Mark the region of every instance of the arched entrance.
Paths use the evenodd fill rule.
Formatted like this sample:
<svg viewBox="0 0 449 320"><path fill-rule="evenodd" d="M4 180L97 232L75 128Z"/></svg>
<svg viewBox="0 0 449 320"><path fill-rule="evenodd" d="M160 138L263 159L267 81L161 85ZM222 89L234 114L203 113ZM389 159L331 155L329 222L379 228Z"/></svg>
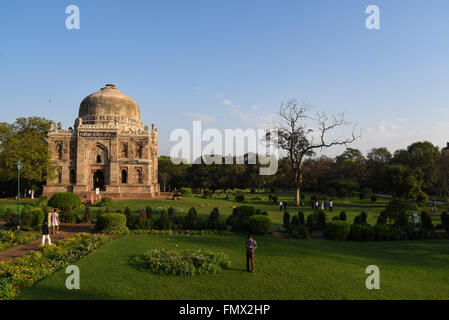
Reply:
<svg viewBox="0 0 449 320"><path fill-rule="evenodd" d="M103 191L105 190L105 178L103 172L100 170L98 170L94 173L93 178L93 185L94 189L98 188Z"/></svg>

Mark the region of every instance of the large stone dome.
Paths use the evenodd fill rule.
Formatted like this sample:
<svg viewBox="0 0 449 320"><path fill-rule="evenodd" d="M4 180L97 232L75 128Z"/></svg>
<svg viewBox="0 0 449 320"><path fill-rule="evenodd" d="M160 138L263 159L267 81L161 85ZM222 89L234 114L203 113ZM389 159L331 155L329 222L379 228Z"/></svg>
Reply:
<svg viewBox="0 0 449 320"><path fill-rule="evenodd" d="M96 92L89 95L81 102L79 110L79 117L82 119L83 123L90 124L123 123L130 124L141 125L140 109L137 103L131 98L123 93L112 84L107 84L105 87Z"/></svg>

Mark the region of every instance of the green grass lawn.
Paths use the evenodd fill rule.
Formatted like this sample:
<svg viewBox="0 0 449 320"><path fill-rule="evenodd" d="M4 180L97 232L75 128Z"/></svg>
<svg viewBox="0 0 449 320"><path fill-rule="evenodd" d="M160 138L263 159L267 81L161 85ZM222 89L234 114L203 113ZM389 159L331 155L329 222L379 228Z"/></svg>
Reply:
<svg viewBox="0 0 449 320"><path fill-rule="evenodd" d="M362 243L352 242L338 242L323 240L306 240L280 239L273 236L256 237L259 247L256 253L256 274L245 272L245 261L244 236L166 236L130 235L109 242L75 264L80 267L81 289L69 291L65 287L66 274L63 269L38 283L22 295L20 299L290 299L449 299L449 241L411 241ZM158 275L134 269L129 263L129 259L133 256L155 248L178 249L205 248L214 248L224 251L232 261L231 268L214 275L202 275L189 278L174 276ZM380 290L366 290L365 283L367 276L364 269L369 265L377 265L380 269Z"/></svg>

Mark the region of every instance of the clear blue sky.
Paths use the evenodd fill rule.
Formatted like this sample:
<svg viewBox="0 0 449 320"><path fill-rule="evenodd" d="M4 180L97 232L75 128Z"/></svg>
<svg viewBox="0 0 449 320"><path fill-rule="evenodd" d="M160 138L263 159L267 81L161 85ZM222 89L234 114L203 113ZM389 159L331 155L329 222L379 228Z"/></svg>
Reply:
<svg viewBox="0 0 449 320"><path fill-rule="evenodd" d="M169 154L169 132L175 128L192 128L191 119L203 119L205 126L220 128L252 128L264 125L274 118L281 102L294 97L307 102L328 113L346 112L348 119L357 122L364 130L361 140L355 146L365 152L372 147L388 146L392 151L414 141L427 139L442 147L449 138L449 0L414 1L410 0L352 0L264 1L260 0L130 1L75 0L23 1L0 0L0 121L13 122L16 117L36 115L63 122L64 127L72 126L82 98L111 82L139 103L145 124L157 123L160 133L160 153ZM373 32L365 28L365 8L372 3L380 8L381 29ZM72 4L80 6L81 29L68 31L65 27L65 7Z"/></svg>

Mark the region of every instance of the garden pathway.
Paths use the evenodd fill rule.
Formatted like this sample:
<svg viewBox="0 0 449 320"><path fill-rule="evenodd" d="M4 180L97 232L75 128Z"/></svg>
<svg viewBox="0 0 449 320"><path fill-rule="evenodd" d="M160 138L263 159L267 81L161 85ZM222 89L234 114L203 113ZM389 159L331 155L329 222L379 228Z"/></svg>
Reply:
<svg viewBox="0 0 449 320"><path fill-rule="evenodd" d="M93 225L89 224L66 224L62 223L60 228L60 232L55 235L50 235L53 244L65 238L73 236L76 233L89 233L92 231ZM41 242L41 238L32 242L18 246L12 248L4 251L0 252L0 261L12 259L23 256L26 253L31 250L35 250L39 249Z"/></svg>

